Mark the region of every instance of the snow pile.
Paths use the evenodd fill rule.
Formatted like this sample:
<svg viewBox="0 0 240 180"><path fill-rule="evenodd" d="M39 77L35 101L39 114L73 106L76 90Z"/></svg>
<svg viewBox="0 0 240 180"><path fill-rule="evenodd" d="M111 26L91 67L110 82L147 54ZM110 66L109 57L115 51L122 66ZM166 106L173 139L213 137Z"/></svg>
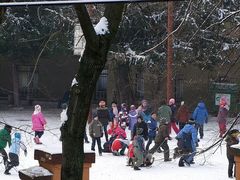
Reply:
<svg viewBox="0 0 240 180"><path fill-rule="evenodd" d="M32 178L42 176L50 176L54 174L51 173L46 169L42 167L36 166L32 167L31 167L27 169L21 170L22 173Z"/></svg>
<svg viewBox="0 0 240 180"><path fill-rule="evenodd" d="M67 109L63 109L60 115L60 119L62 124L66 121L67 121L68 118L67 113Z"/></svg>
<svg viewBox="0 0 240 180"><path fill-rule="evenodd" d="M72 81L72 85L70 86L78 85L78 83L75 77Z"/></svg>
<svg viewBox="0 0 240 180"><path fill-rule="evenodd" d="M99 22L94 28L97 35L104 35L108 33L109 33L108 26L108 21L106 17L102 17Z"/></svg>

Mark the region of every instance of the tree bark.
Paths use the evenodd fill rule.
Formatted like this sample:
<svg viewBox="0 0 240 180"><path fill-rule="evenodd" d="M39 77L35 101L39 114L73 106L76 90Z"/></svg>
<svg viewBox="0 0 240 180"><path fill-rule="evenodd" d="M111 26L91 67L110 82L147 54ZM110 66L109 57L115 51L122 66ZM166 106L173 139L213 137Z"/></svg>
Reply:
<svg viewBox="0 0 240 180"><path fill-rule="evenodd" d="M64 180L81 180L83 174L84 152L84 133L85 129L92 97L95 90L96 84L99 77L104 67L107 60L107 54L109 50L112 39L114 38L117 31L122 18L122 14L124 6L123 4L111 4L106 6L104 15L108 20L110 33L102 36L97 36L92 30L94 29L92 25L90 27L90 19L88 14L84 5L76 5L75 8L86 39L86 47L80 62L78 71L75 77L78 83L72 86L70 91L70 95L69 106L67 111L68 119L61 127L62 149L63 160L62 164L61 179Z"/></svg>

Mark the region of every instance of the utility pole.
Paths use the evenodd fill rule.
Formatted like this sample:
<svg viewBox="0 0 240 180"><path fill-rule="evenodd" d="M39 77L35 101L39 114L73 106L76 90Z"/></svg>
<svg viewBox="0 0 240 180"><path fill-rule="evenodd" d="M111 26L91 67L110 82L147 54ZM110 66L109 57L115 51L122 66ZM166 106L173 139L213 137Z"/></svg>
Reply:
<svg viewBox="0 0 240 180"><path fill-rule="evenodd" d="M168 37L167 44L167 101L171 98L173 97L173 35L171 35ZM167 3L168 9L167 18L168 16L167 23L167 28L168 36L173 30L173 20L174 22L173 13L173 1L168 1Z"/></svg>

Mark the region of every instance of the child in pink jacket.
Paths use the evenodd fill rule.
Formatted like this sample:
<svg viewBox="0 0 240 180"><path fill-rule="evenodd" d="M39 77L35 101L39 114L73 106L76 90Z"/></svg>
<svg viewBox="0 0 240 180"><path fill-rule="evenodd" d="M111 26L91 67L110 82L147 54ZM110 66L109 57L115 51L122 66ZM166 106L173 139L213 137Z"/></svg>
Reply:
<svg viewBox="0 0 240 180"><path fill-rule="evenodd" d="M39 140L44 133L44 128L45 130L44 126L46 125L46 121L41 111L41 106L39 105L35 105L35 109L32 115L32 130L36 132L35 133L34 142L37 144L42 144L40 140Z"/></svg>

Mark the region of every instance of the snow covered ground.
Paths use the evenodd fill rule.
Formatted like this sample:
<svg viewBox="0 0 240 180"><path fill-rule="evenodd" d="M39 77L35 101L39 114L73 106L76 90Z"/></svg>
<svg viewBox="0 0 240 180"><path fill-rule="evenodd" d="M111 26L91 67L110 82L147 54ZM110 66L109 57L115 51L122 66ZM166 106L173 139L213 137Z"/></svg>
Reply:
<svg viewBox="0 0 240 180"><path fill-rule="evenodd" d="M126 166L126 156L114 156L110 153L104 154L100 157L96 151L96 163L91 166L90 173L90 180L118 180L122 179L129 180L154 180L158 179L179 180L204 180L208 179L213 180L224 180L228 179L227 172L227 168L228 162L226 156L225 142L223 142L222 146L216 150L216 147L206 153L195 157L195 164L190 167L178 167L178 158L170 162L163 162L163 153L154 153L155 161L152 167L148 168L141 168L141 171L135 171L130 167ZM4 168L3 163L0 163L0 180L14 180L19 179L18 174L18 170L28 168L39 163L33 159L34 148L47 150L57 152L61 152L61 144L59 141L60 132L59 130L60 122L59 118L60 110L56 109L51 109L46 111L43 106L43 112L48 122L45 133L42 138L43 145L35 145L33 142L33 136L22 132L23 141L26 143L28 150L28 154L26 158L21 151L20 160L20 164L17 168L11 169L11 176L4 175ZM31 119L32 109L16 110L10 109L12 110L0 110L0 120L25 130L31 133ZM218 138L218 128L215 116L209 119L209 123L205 125L205 133L204 137L199 144L199 150L213 144ZM171 150L170 156L172 157L174 147L176 147L176 141L173 137L173 140L169 141L170 150ZM89 153L91 144L85 144L85 151ZM170 136L174 137L176 136L173 132ZM103 145L104 138L103 137L102 143ZM2 129L2 123L0 126ZM14 129L13 132L17 130Z"/></svg>

